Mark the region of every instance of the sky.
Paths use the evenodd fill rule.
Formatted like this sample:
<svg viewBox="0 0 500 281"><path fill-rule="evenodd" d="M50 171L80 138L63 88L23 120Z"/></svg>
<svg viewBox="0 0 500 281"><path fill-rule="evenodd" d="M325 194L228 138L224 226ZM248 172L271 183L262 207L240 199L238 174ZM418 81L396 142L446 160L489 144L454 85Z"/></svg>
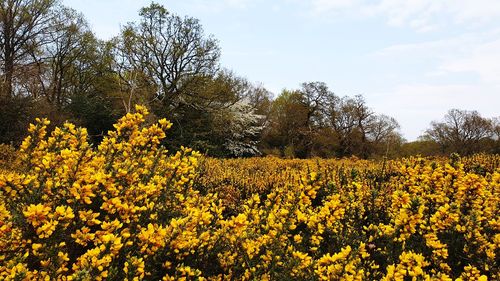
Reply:
<svg viewBox="0 0 500 281"><path fill-rule="evenodd" d="M175 0L155 0L170 12L199 19L207 35L211 34L217 39L222 50L221 66L229 69L255 83L260 83L277 96L284 88L297 90L302 82L323 81L338 96L363 95L367 103L375 112L388 115L397 119L401 127L400 132L409 141L417 139L430 125L430 121L441 121L449 109L476 110L484 117L500 116L500 0ZM102 39L108 39L119 34L122 25L139 19L138 10L152 1L134 0L62 0L63 4L83 13L97 36Z"/></svg>

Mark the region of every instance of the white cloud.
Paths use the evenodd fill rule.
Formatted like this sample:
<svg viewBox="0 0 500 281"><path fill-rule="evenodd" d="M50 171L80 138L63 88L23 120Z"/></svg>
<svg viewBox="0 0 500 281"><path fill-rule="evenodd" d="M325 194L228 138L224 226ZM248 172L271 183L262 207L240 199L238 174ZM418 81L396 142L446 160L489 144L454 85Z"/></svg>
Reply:
<svg viewBox="0 0 500 281"><path fill-rule="evenodd" d="M313 11L313 12L317 13L330 12L334 11L341 10L361 4L360 3L360 2L356 0L312 0L311 3Z"/></svg>
<svg viewBox="0 0 500 281"><path fill-rule="evenodd" d="M438 40L413 43L398 44L386 47L382 49L375 52L374 54L378 56L407 56L411 53L413 58L420 56L420 57L428 55L439 58L443 55L448 55L451 53L449 51L451 46L456 46L469 41L469 38L454 37L456 38L450 38ZM457 49L453 49L454 53L458 51Z"/></svg>
<svg viewBox="0 0 500 281"><path fill-rule="evenodd" d="M406 44L399 44L387 47L374 53L374 55L387 59L399 59L402 63L412 61L419 61L427 60L432 63L427 64L427 71L424 75L433 76L445 76L460 73L477 75L483 82L495 85L500 85L500 43L500 29L495 29L479 33L465 33L454 37L438 40Z"/></svg>
<svg viewBox="0 0 500 281"><path fill-rule="evenodd" d="M469 0L460 0L456 1L448 0L448 5L455 8L454 11L454 19L458 22L467 22L471 21L480 22L486 22L492 20L496 20L500 15L500 1L496 0L477 0L473 1Z"/></svg>
<svg viewBox="0 0 500 281"><path fill-rule="evenodd" d="M400 27L409 27L419 32L425 32L435 30L443 27L447 25L465 25L469 27L477 27L489 22L497 20L500 15L500 0L388 0L378 0L374 1L366 0L310 0L310 6L314 14L342 13L366 17L381 17L385 18L388 25Z"/></svg>
<svg viewBox="0 0 500 281"><path fill-rule="evenodd" d="M429 18L434 10L438 10L437 6L442 1L412 0L403 1L395 0L383 0L371 8L371 13L375 15L382 15L386 17L389 24L395 26L401 26L408 25L416 27L425 26L429 25Z"/></svg>

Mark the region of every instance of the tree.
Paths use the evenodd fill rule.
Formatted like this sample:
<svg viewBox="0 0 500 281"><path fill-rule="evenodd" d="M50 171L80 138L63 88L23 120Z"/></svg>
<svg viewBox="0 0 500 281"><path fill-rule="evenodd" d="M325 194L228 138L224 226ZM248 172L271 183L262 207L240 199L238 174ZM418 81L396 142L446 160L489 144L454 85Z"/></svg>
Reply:
<svg viewBox="0 0 500 281"><path fill-rule="evenodd" d="M263 121L266 117L255 113L255 110L247 99L244 99L230 106L226 109L217 113L215 120L216 126L219 130L220 135L223 140L223 146L225 150L225 154L230 156L243 157L260 155L261 153L258 147L261 133L264 127Z"/></svg>
<svg viewBox="0 0 500 281"><path fill-rule="evenodd" d="M327 85L323 82L307 82L301 84L301 88L299 91L302 96L302 102L307 110L307 114L304 126L300 132L302 136L302 146L304 150L303 154L310 156L312 153L315 142L317 140L319 131L325 127L328 119L326 114L329 103L336 98L335 97L334 93L329 90Z"/></svg>
<svg viewBox="0 0 500 281"><path fill-rule="evenodd" d="M327 118L326 116L328 105L335 97L334 93L330 91L325 83L321 82L307 82L301 84L300 88L294 91L284 90L278 98L273 101L268 112L268 127L265 131L265 141L270 149L277 148L283 153L289 154L287 156L308 157L318 153L314 150L324 150L316 143L320 138L321 132L326 132L325 129Z"/></svg>
<svg viewBox="0 0 500 281"><path fill-rule="evenodd" d="M493 138L496 140L500 140L500 117L495 117L491 119L492 124L492 128Z"/></svg>
<svg viewBox="0 0 500 281"><path fill-rule="evenodd" d="M443 152L457 152L461 154L467 155L481 151L481 143L492 136L492 121L484 118L476 111L471 111L455 109L451 109L445 116L443 122L432 121L431 128L426 131L426 135L431 139L439 143Z"/></svg>
<svg viewBox="0 0 500 281"><path fill-rule="evenodd" d="M398 123L395 118L382 114L373 117L366 127L367 138L371 145L370 150L371 155L372 154L384 155L387 156L396 154L395 148L401 145L403 141L403 139L397 131L400 127Z"/></svg>
<svg viewBox="0 0 500 281"><path fill-rule="evenodd" d="M225 148L228 127L229 129L233 121L231 118L239 115L235 114L235 105L242 102L244 98L246 103L253 113L255 111L251 104L247 101L253 92L254 86L246 80L237 76L232 72L224 70L218 72L214 77L205 77L199 81L196 85L192 85L191 91L197 95L191 96L186 96L184 100L185 104L176 109L175 113L168 116L173 123L170 134L175 139L168 144L172 148L177 148L182 145L186 145L215 156L227 156L227 151ZM162 104L152 104L152 107L158 115L164 114Z"/></svg>
<svg viewBox="0 0 500 281"><path fill-rule="evenodd" d="M495 117L491 119L492 123L492 140L494 144L493 147L492 153L495 153L500 154L500 117Z"/></svg>
<svg viewBox="0 0 500 281"><path fill-rule="evenodd" d="M283 90L283 91L272 103L270 110L268 121L263 138L269 148L278 148L282 154L287 151L288 156L301 156L306 157L302 146L303 142L303 136L302 132L307 124L308 109L303 102L303 97L300 91Z"/></svg>
<svg viewBox="0 0 500 281"><path fill-rule="evenodd" d="M312 132L314 127L320 127L325 125L325 115L327 108L328 104L335 98L334 93L329 90L327 85L323 82L307 82L301 84L301 89L299 90L303 96L303 104L308 108L307 115L307 125Z"/></svg>
<svg viewBox="0 0 500 281"><path fill-rule="evenodd" d="M74 10L66 7L59 7L56 14L51 20L45 36L45 44L41 48L32 50L30 53L38 71L38 92L31 91L31 95L35 97L42 96L45 98L46 102L60 110L65 105L69 103L71 94L79 89L79 81L78 77L87 70L81 67L82 62L89 59L89 55L95 52L95 48L97 41L84 18Z"/></svg>
<svg viewBox="0 0 500 281"><path fill-rule="evenodd" d="M337 98L331 103L328 111L329 115L330 123L339 138L340 147L339 156L357 155L366 158L370 155L369 146L369 142L368 135L374 121L374 113L366 104L363 97L358 95L353 98L345 97L341 99Z"/></svg>
<svg viewBox="0 0 500 281"><path fill-rule="evenodd" d="M100 141L107 131L113 129L113 125L124 111L121 107L119 96L120 96L119 80L114 71L114 62L113 50L114 46L112 42L105 42L98 40L92 35L85 32L81 42L83 50L71 66L67 75L67 83L66 90L69 97L69 102L64 109L70 113L77 123L88 128L91 136L96 141Z"/></svg>
<svg viewBox="0 0 500 281"><path fill-rule="evenodd" d="M89 128L89 132L95 141L101 139L103 134L111 129L118 116L115 104L115 96L118 91L117 80L112 68L114 60L111 43L104 42L97 39L92 32L83 16L72 9L62 6L58 6L53 9L54 13L44 34L44 44L37 48L30 50L32 65L37 70L30 74L33 78L22 84L26 89L26 93L30 95L37 103L37 115L50 116L56 125L70 119L79 124Z"/></svg>
<svg viewBox="0 0 500 281"><path fill-rule="evenodd" d="M142 72L154 83L156 91L151 101L160 102L164 115L170 117L180 107L184 105L186 100L196 94L191 90L194 85L215 74L220 53L217 41L210 36L205 37L202 27L197 19L189 17L182 18L174 14L169 13L164 7L158 4L152 3L151 5L140 10L140 23L130 23L123 29L119 46L119 50L125 64L120 68L128 72Z"/></svg>
<svg viewBox="0 0 500 281"><path fill-rule="evenodd" d="M267 121L272 101L273 94L264 87L263 85L259 84L260 85L253 86L245 97L248 101L248 102L255 111L255 113L261 115L265 116Z"/></svg>
<svg viewBox="0 0 500 281"><path fill-rule="evenodd" d="M233 85L232 87L228 87L229 93L233 92L233 94L225 95L227 101L222 103L223 107L215 108L211 109L214 120L214 130L222 141L225 155L236 157L242 157L261 155L260 147L261 135L266 124L271 100L271 93L261 85L256 86L241 78L226 74L225 81L230 83L223 83L226 87ZM228 78L233 78L232 82ZM232 98L228 100L228 96Z"/></svg>
<svg viewBox="0 0 500 281"><path fill-rule="evenodd" d="M0 2L0 59L2 66L2 95L8 98L14 96L14 79L16 71L22 66L30 63L29 53L33 50L39 48L44 42L44 34L47 30L51 17L51 10L57 1L54 0L5 0Z"/></svg>
<svg viewBox="0 0 500 281"><path fill-rule="evenodd" d="M353 110L352 114L354 115L356 122L357 133L359 134L359 148L358 154L364 158L368 158L370 154L369 145L368 135L368 131L371 125L375 121L374 114L375 114L366 104L365 99L360 95L356 95L351 101L351 109Z"/></svg>
<svg viewBox="0 0 500 281"><path fill-rule="evenodd" d="M52 0L5 0L0 2L0 141L17 143L22 139L25 129L35 114L34 110L38 110L33 98L26 93L31 89L37 89L37 84L33 81L36 76L36 70L31 59L30 52L45 44L44 38L52 15L51 11L56 1Z"/></svg>
<svg viewBox="0 0 500 281"><path fill-rule="evenodd" d="M394 118L382 114L378 116L372 109L367 106L363 96L358 95L354 97L347 97L339 98L335 96L331 98L326 111L328 124L333 131L333 135L338 139L337 155L341 157L355 155L363 158L367 158L375 154L382 155L387 155L391 147L398 145L403 141L401 135L397 132L399 125Z"/></svg>
<svg viewBox="0 0 500 281"><path fill-rule="evenodd" d="M267 125L264 131L263 138L267 150L279 149L282 154L300 157L323 156L329 157L334 156L341 157L355 155L366 158L376 154L381 155L388 155L390 148L401 143L402 139L397 130L400 126L395 119L385 115L377 115L366 104L364 98L360 95L353 97L339 97L329 90L326 84L322 82L301 83L301 89L294 91L285 90L278 98L273 101L269 111L269 115ZM392 149L391 155L395 153Z"/></svg>

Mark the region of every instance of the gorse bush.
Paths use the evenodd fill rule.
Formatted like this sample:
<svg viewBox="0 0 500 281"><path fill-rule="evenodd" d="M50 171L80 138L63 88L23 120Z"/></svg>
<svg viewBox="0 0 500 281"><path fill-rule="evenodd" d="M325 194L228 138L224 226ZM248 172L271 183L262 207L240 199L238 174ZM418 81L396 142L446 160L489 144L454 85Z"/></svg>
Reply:
<svg viewBox="0 0 500 281"><path fill-rule="evenodd" d="M0 144L0 171L3 169L7 169L7 170L15 168L15 162L17 157L16 153L16 149L13 146L4 144Z"/></svg>
<svg viewBox="0 0 500 281"><path fill-rule="evenodd" d="M68 123L47 133L48 120L39 120L29 128L29 134L16 154L15 168L0 170L0 280L175 280L440 280L495 280L499 279L500 231L500 185L499 156L479 155L469 158L436 159L414 158L379 163L356 159L334 160L284 160L276 158L222 159L201 158L199 154L186 148L170 154L161 144L170 123L163 119L150 126L144 126L147 110L139 105L134 113L126 114L96 148L89 144L86 130Z"/></svg>
<svg viewBox="0 0 500 281"><path fill-rule="evenodd" d="M188 265L196 265L203 261L203 252L209 254L213 243L211 231L220 212L211 196L200 196L191 187L198 154L186 148L169 157L159 143L165 136L164 131L172 125L164 119L151 126L140 128L148 111L143 107L137 107L137 113L124 116L97 148L90 147L86 130L66 124L61 128L57 128L48 136L46 130L48 120L40 120L29 128L29 134L20 147L21 171L2 174L0 181L2 203L0 210L1 263L0 279L66 279L73 280L128 279L141 278L160 279L164 276L189 275L194 274Z"/></svg>
<svg viewBox="0 0 500 281"><path fill-rule="evenodd" d="M257 276L278 280L298 279L303 280L484 280L499 278L500 231L499 216L500 176L497 155L477 155L469 158L414 158L377 163L371 161L351 159L335 160L320 159L310 160L282 160L275 158L236 159L228 160L208 159L202 162L201 175L196 184L220 192L225 208L235 215L244 214L246 219L240 232L243 248L248 250L247 256L234 250L235 264L247 268L256 268Z"/></svg>

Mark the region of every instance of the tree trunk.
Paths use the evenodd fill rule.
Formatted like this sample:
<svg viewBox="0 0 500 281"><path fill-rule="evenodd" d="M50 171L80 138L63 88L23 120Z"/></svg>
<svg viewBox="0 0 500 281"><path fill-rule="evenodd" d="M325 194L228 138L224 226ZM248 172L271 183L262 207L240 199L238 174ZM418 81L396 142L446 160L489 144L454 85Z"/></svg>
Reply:
<svg viewBox="0 0 500 281"><path fill-rule="evenodd" d="M11 27L12 23L8 20L4 22L3 33L3 37L4 45L3 56L5 60L4 65L4 90L3 95L7 98L11 98L13 95L13 82L14 60L14 49L13 51L14 46L11 45L12 37Z"/></svg>
<svg viewBox="0 0 500 281"><path fill-rule="evenodd" d="M6 56L4 72L5 71L4 91L3 95L4 94L6 98L11 98L13 95L13 81L14 63L13 59L11 55Z"/></svg>

